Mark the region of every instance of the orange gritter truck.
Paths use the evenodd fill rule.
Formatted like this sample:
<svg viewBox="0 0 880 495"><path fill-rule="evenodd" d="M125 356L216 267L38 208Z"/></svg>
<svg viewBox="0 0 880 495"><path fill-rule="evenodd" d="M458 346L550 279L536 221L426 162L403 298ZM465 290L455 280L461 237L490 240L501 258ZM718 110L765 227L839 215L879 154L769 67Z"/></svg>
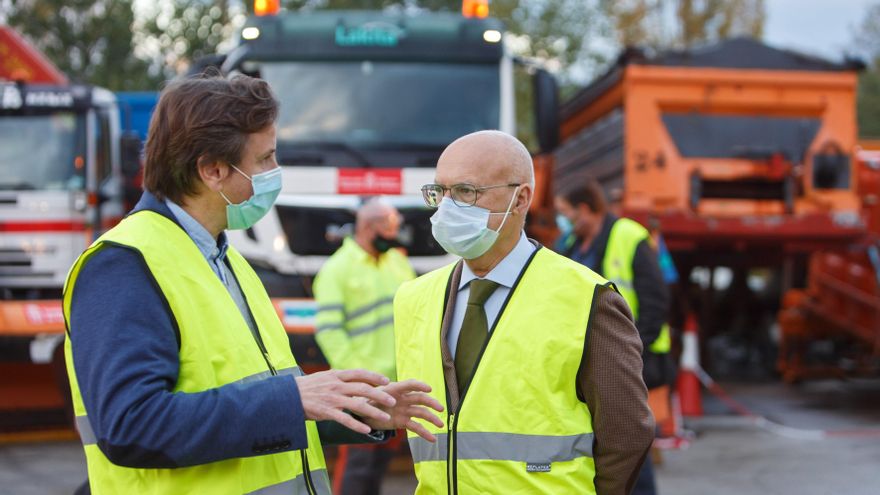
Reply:
<svg viewBox="0 0 880 495"><path fill-rule="evenodd" d="M837 63L765 45L752 39L738 38L684 51L651 52L637 49L625 49L611 69L565 102L561 108L560 144L552 156L553 166L537 169L547 197L592 178L599 180L617 213L637 220L653 231L660 231L674 259L683 287L677 295L680 312L697 311L703 338L721 337L702 352L711 369L712 355L731 353L732 342L744 348L738 370L762 366L772 373L778 339L774 327L783 292L804 285L809 254L818 250L843 248L862 241L866 232L859 191L860 176L856 164L857 140L856 103L857 77L864 64L854 59Z"/></svg>
<svg viewBox="0 0 880 495"><path fill-rule="evenodd" d="M774 48L741 37L701 49L650 55L633 49L623 53L611 70L574 96L561 108L561 145L555 153L554 183L559 186L581 182L586 175L598 179L625 215L644 221L657 220L671 250L691 253L748 252L762 255L809 251L818 246L844 244L862 235L855 172L857 63L837 64Z"/></svg>
<svg viewBox="0 0 880 495"><path fill-rule="evenodd" d="M807 283L805 289L792 289L785 294L782 308L778 315L781 338L777 368L786 382L795 382L810 378L876 375L880 372L880 142L863 142L857 156L858 183L863 216L869 231L863 238L844 249L829 249L812 254L809 259Z"/></svg>

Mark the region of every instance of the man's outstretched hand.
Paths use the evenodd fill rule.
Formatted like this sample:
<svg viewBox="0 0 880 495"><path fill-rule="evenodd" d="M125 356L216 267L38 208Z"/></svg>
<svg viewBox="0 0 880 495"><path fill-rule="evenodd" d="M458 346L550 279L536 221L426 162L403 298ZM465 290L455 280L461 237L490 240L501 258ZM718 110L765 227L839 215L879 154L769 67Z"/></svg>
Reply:
<svg viewBox="0 0 880 495"><path fill-rule="evenodd" d="M382 391L395 399L395 404L389 406L385 403L374 403L375 407L389 414L389 420L376 420L374 416L365 419L368 424L375 429L382 430L405 428L415 433L426 440L436 442L436 437L432 434L421 424L417 422L414 418L426 420L439 428L444 426L444 422L431 411L442 412L444 407L428 394L431 390L431 386L413 379L377 387Z"/></svg>
<svg viewBox="0 0 880 495"><path fill-rule="evenodd" d="M332 370L296 377L296 381L306 418L312 420L332 420L362 434L368 434L372 428L344 411L350 411L369 423L376 422L389 422L392 418L387 411L394 408L397 400L389 393L382 390L381 386L390 386L388 378L380 374L364 370Z"/></svg>

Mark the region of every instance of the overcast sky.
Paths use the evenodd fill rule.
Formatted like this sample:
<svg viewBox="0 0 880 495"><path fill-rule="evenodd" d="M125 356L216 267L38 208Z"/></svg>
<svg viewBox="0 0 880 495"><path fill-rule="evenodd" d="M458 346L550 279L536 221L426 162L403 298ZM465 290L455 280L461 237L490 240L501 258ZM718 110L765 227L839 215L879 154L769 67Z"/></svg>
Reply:
<svg viewBox="0 0 880 495"><path fill-rule="evenodd" d="M766 43L782 48L790 48L839 61L845 51L853 52L855 48L852 39L870 5L880 4L880 0L765 0L767 14L764 39Z"/></svg>

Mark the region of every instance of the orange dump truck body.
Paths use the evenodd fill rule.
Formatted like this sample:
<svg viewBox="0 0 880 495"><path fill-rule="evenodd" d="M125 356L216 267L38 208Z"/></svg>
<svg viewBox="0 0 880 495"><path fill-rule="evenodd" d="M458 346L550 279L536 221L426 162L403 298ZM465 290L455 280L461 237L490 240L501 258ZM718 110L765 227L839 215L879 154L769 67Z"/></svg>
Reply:
<svg viewBox="0 0 880 495"><path fill-rule="evenodd" d="M778 319L781 334L780 349L777 367L784 379L791 382L813 377L860 375L875 375L880 373L880 141L862 141L857 154L858 190L861 201L862 215L868 230L865 236L845 249L825 250L812 254L809 259L807 285L805 289L794 289L786 293ZM812 348L812 343L820 340L833 345L833 351L818 355ZM840 366L842 358L847 365Z"/></svg>
<svg viewBox="0 0 880 495"><path fill-rule="evenodd" d="M625 53L608 73L570 99L562 108L561 145L556 153L553 182L557 193L590 177L598 179L622 213L647 224L656 221L672 251L762 250L770 246L789 252L807 252L818 247L845 244L862 235L854 160L857 134L855 106L858 66L840 65L775 49L747 39L735 39L699 51L666 53L651 58L635 52Z"/></svg>

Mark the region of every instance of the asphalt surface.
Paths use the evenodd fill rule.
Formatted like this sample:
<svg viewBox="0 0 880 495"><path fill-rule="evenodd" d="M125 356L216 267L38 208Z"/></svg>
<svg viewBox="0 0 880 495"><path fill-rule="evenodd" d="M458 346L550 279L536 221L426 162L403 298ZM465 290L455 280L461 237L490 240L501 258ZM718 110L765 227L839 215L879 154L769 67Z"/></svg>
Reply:
<svg viewBox="0 0 880 495"><path fill-rule="evenodd" d="M659 493L665 495L733 495L750 494L773 495L880 495L880 380L857 380L853 381L823 381L788 387L780 383L726 384L725 389L748 409L772 422L785 425L783 429L757 424L753 418L733 415L723 403L712 397L704 397L705 416L687 421L687 427L697 435L687 449L663 451L661 464L656 467ZM0 445L0 494L31 495L70 495L86 477L83 453L74 441ZM383 490L383 495L409 494L414 491L415 481L410 473L402 473L389 477ZM822 437L821 431L829 432L832 436Z"/></svg>

